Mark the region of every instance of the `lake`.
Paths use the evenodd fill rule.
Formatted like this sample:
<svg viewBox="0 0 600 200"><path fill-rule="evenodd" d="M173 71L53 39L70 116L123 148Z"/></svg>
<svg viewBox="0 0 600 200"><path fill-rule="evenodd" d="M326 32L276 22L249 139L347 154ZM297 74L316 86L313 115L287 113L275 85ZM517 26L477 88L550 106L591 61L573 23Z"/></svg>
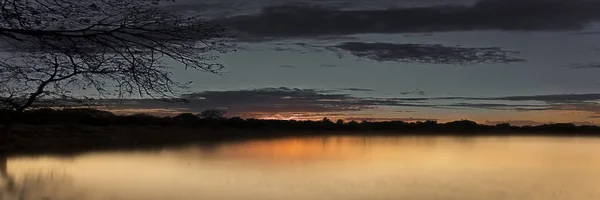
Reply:
<svg viewBox="0 0 600 200"><path fill-rule="evenodd" d="M237 142L137 151L111 151L93 152L71 156L55 156L47 155L12 157L5 159L6 165L5 175L0 186L2 200L24 199L91 200L191 200L204 199L227 200L251 199L314 200L369 200L373 199L442 200L596 200L600 199L600 138L540 137L337 137L291 138Z"/></svg>

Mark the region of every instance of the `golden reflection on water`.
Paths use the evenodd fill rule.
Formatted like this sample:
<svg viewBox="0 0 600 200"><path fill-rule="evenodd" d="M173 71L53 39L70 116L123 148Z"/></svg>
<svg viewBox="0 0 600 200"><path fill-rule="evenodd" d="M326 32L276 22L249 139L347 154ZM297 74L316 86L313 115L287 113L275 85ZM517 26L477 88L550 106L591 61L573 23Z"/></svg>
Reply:
<svg viewBox="0 0 600 200"><path fill-rule="evenodd" d="M183 147L156 151L90 153L69 158L46 156L8 158L7 171L19 186L29 188L26 195L30 199L62 199L71 198L96 200L113 199L135 200L170 199L384 199L492 199L534 199L595 200L600 199L600 139L590 138L495 137L319 137L315 138L295 138ZM3 199L12 200L24 195L7 192L4 186ZM37 179L28 178L33 174Z"/></svg>

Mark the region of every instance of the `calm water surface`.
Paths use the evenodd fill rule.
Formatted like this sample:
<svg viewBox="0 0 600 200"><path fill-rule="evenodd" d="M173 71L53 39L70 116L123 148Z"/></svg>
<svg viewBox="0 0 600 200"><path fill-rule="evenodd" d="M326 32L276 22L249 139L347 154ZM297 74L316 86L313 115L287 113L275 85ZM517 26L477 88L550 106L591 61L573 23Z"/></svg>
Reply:
<svg viewBox="0 0 600 200"><path fill-rule="evenodd" d="M470 138L458 137L323 137L319 138L300 138L253 141L205 146L193 146L151 151L109 152L90 153L72 157L39 156L33 157L13 157L6 160L6 176L0 185L0 200L22 199L137 200L258 199L306 200L321 199L366 200L370 199L467 200L473 199L490 200L553 200L600 200L600 139L589 138L481 137Z"/></svg>

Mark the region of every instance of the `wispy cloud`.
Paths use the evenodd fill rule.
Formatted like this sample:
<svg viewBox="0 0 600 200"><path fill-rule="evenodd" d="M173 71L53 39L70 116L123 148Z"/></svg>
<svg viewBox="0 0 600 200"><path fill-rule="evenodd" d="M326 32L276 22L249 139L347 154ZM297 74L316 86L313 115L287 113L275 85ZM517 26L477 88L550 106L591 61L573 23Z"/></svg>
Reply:
<svg viewBox="0 0 600 200"><path fill-rule="evenodd" d="M558 102L572 102L589 101L600 100L600 94L596 93L589 94L565 94L543 95L519 96L496 97L486 98L463 98L463 99L486 100L498 100L521 101L535 101Z"/></svg>
<svg viewBox="0 0 600 200"><path fill-rule="evenodd" d="M290 65L281 65L278 67L283 68L295 68L298 66Z"/></svg>
<svg viewBox="0 0 600 200"><path fill-rule="evenodd" d="M579 32L573 33L570 35L599 35L600 33L600 31L583 31Z"/></svg>
<svg viewBox="0 0 600 200"><path fill-rule="evenodd" d="M363 92L371 92L376 91L372 89L358 88L340 88L340 90L350 91Z"/></svg>
<svg viewBox="0 0 600 200"><path fill-rule="evenodd" d="M405 117L348 117L350 118L345 118L345 120L356 121L406 121L410 122L419 121L436 121L439 119L429 118L423 118Z"/></svg>
<svg viewBox="0 0 600 200"><path fill-rule="evenodd" d="M579 69L600 69L600 62L593 62L591 63L575 63L570 65L570 68Z"/></svg>
<svg viewBox="0 0 600 200"><path fill-rule="evenodd" d="M340 65L332 64L321 64L320 67L328 68L339 67L340 67Z"/></svg>
<svg viewBox="0 0 600 200"><path fill-rule="evenodd" d="M509 120L505 121L487 121L483 123L490 125L495 125L504 123L508 123L514 126L536 126L540 125L556 123L557 122L547 121L549 122L544 122L529 120ZM591 122L569 122L567 123L572 123L576 125L595 125Z"/></svg>
<svg viewBox="0 0 600 200"><path fill-rule="evenodd" d="M399 94L406 95L418 95L423 96L427 94L425 92L421 90L415 89L416 90L406 92L402 92Z"/></svg>

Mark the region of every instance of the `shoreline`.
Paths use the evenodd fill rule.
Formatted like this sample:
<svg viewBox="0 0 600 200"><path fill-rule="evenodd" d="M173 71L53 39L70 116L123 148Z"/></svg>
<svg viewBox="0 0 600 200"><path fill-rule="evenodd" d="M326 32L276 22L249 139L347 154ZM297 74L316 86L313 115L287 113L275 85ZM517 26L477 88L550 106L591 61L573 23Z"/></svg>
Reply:
<svg viewBox="0 0 600 200"><path fill-rule="evenodd" d="M212 128L173 126L113 126L103 127L79 125L53 125L49 126L29 125L20 125L15 127L10 143L0 151L7 156L22 155L54 154L61 155L75 155L81 153L96 151L118 150L160 149L164 148L198 144L204 144L211 145L229 142L297 137L350 136L382 136L399 137L403 136L410 137L437 137L441 136L456 137L563 137L569 138L580 137L600 137L600 133L556 132L526 132L504 131L467 131L463 132L451 131L440 131L432 132L413 130L415 131L405 130L400 131L388 130L294 130L260 129Z"/></svg>

